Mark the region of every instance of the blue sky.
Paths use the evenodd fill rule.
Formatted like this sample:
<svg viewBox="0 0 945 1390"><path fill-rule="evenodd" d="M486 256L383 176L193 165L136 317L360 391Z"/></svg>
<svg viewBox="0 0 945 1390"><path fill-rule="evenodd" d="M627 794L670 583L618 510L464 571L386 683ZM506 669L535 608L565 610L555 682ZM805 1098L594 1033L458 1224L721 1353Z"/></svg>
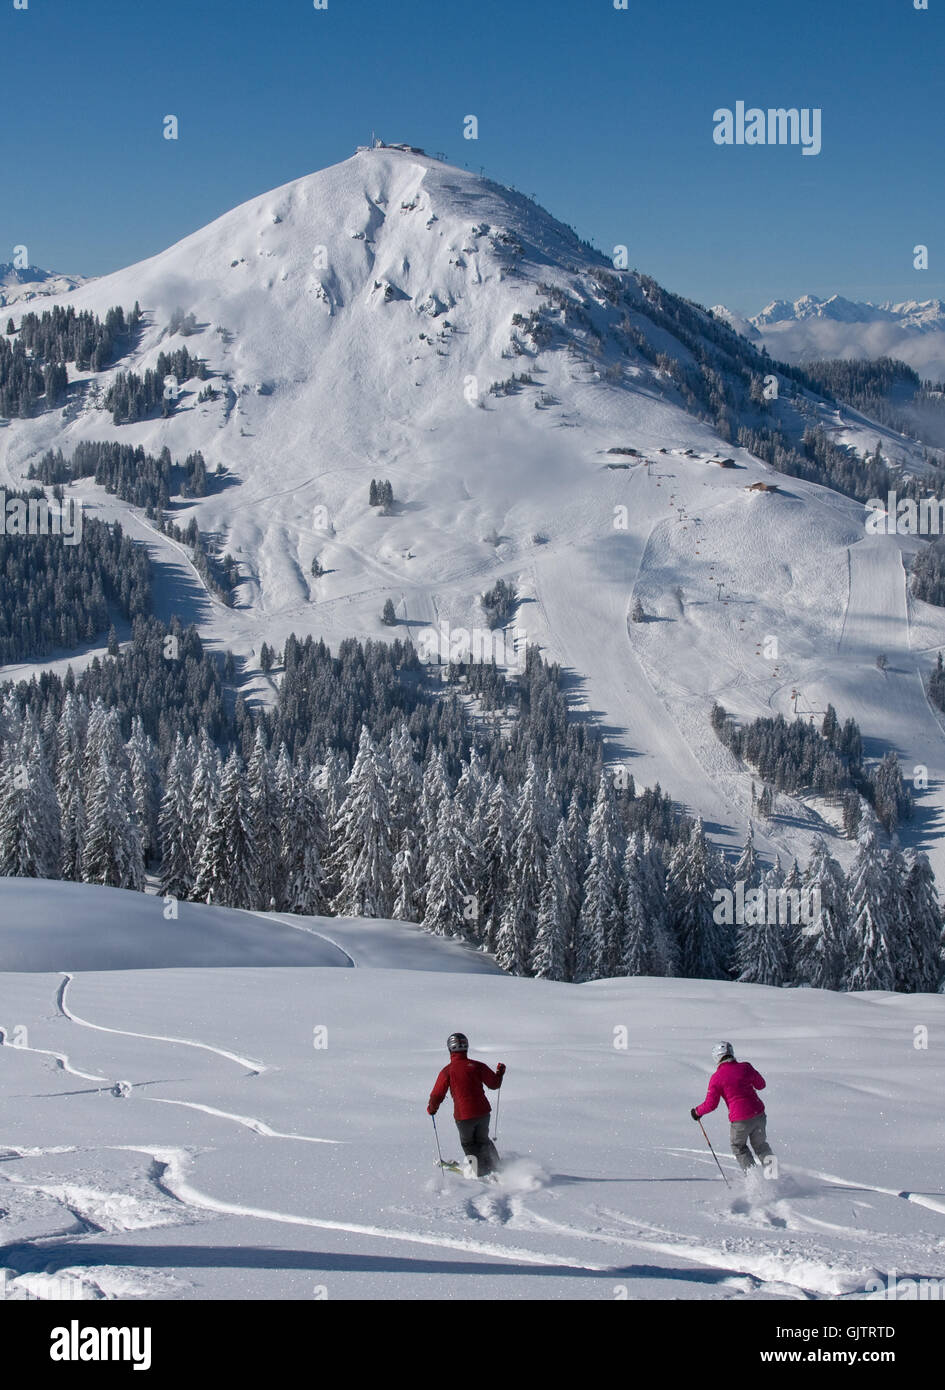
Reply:
<svg viewBox="0 0 945 1390"><path fill-rule="evenodd" d="M697 301L754 312L771 298L833 293L872 300L945 297L945 182L942 157L945 0L917 12L913 0L719 0L629 0L628 11L616 11L612 0L331 0L322 12L308 0L28 0L28 10L0 0L5 155L0 183L0 262L25 243L34 264L95 275L148 256L253 195L346 157L375 130L386 140L416 143L527 192L603 250L627 243L631 264ZM808 158L796 147L720 147L713 143L713 112L740 100L749 105L822 108L823 151ZM180 120L180 140L164 141L161 120L170 112ZM913 269L912 247L929 246L930 269ZM479 117L479 140L462 139L466 114Z"/></svg>

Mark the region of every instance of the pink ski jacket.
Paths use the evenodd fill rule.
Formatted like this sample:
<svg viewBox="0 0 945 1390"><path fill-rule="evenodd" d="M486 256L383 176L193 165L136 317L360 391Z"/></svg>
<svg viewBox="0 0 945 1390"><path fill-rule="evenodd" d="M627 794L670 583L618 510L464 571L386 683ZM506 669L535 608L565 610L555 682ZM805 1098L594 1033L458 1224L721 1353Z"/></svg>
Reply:
<svg viewBox="0 0 945 1390"><path fill-rule="evenodd" d="M696 1108L696 1113L701 1116L714 1111L723 1097L727 1103L730 1122L735 1123L752 1119L764 1113L764 1105L756 1091L765 1088L765 1080L749 1063L733 1061L721 1063L710 1080L705 1101Z"/></svg>

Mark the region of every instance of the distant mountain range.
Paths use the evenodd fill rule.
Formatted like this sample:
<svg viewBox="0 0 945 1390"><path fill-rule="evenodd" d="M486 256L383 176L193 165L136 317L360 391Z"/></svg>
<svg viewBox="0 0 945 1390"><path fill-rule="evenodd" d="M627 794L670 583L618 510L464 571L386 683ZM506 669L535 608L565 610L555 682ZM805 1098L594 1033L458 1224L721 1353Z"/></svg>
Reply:
<svg viewBox="0 0 945 1390"><path fill-rule="evenodd" d="M20 269L10 262L0 262L0 308L15 303L20 303L39 297L64 294L87 282L88 277L69 275L48 271L33 265Z"/></svg>
<svg viewBox="0 0 945 1390"><path fill-rule="evenodd" d="M896 357L910 364L923 379L930 378L939 383L945 376L945 302L936 299L873 303L853 301L836 294L824 299L808 294L793 302L775 299L757 314L746 318L718 304L712 312L748 339L764 347L778 360L801 363L819 358Z"/></svg>

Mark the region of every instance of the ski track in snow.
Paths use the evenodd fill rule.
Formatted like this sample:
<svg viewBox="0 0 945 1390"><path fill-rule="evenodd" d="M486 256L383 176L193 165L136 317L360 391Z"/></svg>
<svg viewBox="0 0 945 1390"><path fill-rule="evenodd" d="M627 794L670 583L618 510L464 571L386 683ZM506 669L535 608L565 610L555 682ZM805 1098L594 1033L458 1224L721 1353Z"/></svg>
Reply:
<svg viewBox="0 0 945 1390"><path fill-rule="evenodd" d="M338 1145L347 1142L332 1139L282 1132L273 1129L264 1122L254 1117L241 1115L226 1111L201 1103L172 1099L153 1097L145 1097L152 1103L179 1106L202 1112L215 1117L226 1119L249 1129L263 1137L331 1145Z"/></svg>
<svg viewBox="0 0 945 1390"><path fill-rule="evenodd" d="M78 1078L110 1085L110 1080L102 1076L84 1072L75 1067L70 1063L68 1054L62 1053L49 1049L36 1048L22 1044L12 1044L7 1042L7 1034L5 1029L0 1026L0 1046L11 1047L15 1050L53 1057L61 1069Z"/></svg>
<svg viewBox="0 0 945 1390"><path fill-rule="evenodd" d="M945 1199L938 1198L921 1193L879 1186L861 1181L848 1180L838 1176L814 1170L797 1169L806 1175L846 1188L861 1189L907 1201L945 1215Z"/></svg>
<svg viewBox="0 0 945 1390"><path fill-rule="evenodd" d="M72 1022L79 1026L102 1032L124 1036L185 1046L208 1051L248 1069L250 1075L258 1075L268 1070L264 1063L243 1057L227 1050L195 1040L144 1033L98 1025L82 1018L71 1011L66 1002L68 987L73 982L73 976L67 971L57 993L57 1004L62 1014Z"/></svg>
<svg viewBox="0 0 945 1390"><path fill-rule="evenodd" d="M253 911L252 915L268 920L274 920L310 935L317 937L333 947L346 958L351 968L357 968L357 963L350 953L336 941L325 933L306 926L300 921L288 916L272 913Z"/></svg>
<svg viewBox="0 0 945 1390"><path fill-rule="evenodd" d="M591 1273L609 1273L613 1266L579 1262L567 1256L438 1235L292 1214L227 1202L201 1192L189 1183L186 1176L187 1152L178 1148L147 1148L137 1145L110 1146L110 1148L146 1154L158 1168L153 1179L160 1190L174 1197L184 1206L222 1214L341 1232L398 1242L403 1242L484 1255L541 1266L581 1269Z"/></svg>

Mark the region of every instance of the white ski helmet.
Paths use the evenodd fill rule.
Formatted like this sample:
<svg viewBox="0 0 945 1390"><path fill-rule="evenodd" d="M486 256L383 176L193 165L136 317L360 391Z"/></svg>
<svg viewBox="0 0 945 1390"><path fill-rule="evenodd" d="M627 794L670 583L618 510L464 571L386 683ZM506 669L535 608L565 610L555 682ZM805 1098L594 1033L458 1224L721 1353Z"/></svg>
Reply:
<svg viewBox="0 0 945 1390"><path fill-rule="evenodd" d="M719 1063L729 1058L734 1059L734 1051L731 1042L723 1041L715 1045L712 1050L712 1057L714 1062Z"/></svg>

